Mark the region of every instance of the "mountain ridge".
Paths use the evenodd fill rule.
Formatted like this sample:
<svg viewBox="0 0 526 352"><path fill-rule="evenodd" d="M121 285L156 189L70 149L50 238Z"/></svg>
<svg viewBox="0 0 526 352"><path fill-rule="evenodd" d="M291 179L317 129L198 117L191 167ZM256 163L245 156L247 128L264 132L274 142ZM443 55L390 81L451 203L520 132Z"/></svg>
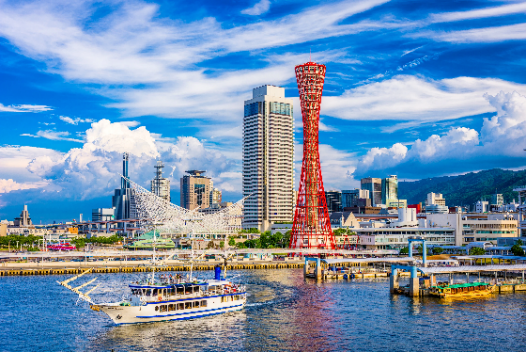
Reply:
<svg viewBox="0 0 526 352"><path fill-rule="evenodd" d="M500 169L491 169L455 176L445 176L423 179L418 181L406 182L400 181L398 187L399 199L407 199L408 204L425 203L427 194L431 192L438 193L442 193L446 201L446 205L450 206L473 205L479 200L488 200L491 204L491 196L496 193L503 194L505 204L514 200L518 202L518 193L513 191L513 188L522 185L526 185L526 170L515 171Z"/></svg>

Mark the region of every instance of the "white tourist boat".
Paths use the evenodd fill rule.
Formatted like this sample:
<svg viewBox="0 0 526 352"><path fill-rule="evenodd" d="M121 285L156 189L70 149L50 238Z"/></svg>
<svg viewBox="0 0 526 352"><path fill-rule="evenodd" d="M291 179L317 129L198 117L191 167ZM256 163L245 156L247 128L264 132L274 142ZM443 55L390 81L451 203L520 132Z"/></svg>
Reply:
<svg viewBox="0 0 526 352"><path fill-rule="evenodd" d="M191 270L186 280L180 275L161 275L159 279L155 279L155 268L159 263L156 259L154 246L154 254L152 258L152 274L145 282L137 282L130 284L131 294L120 301L111 303L95 303L89 295L97 286L83 293L80 289L92 284L96 279L87 282L77 287L71 287L69 283L90 272L90 269L77 276L58 283L78 294L79 298L88 302L92 310L106 313L116 325L127 324L146 323L175 320L186 320L226 313L243 309L246 304L246 286L235 284L221 277L221 268L216 266L214 279L206 280L193 279Z"/></svg>

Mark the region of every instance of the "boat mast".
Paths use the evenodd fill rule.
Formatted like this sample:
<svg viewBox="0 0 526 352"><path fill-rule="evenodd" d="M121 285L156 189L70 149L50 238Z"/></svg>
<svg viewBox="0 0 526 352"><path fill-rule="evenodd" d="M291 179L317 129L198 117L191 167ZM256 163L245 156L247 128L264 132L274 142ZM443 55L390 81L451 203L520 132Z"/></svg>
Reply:
<svg viewBox="0 0 526 352"><path fill-rule="evenodd" d="M155 271L156 259L156 225L154 224L153 243L152 242L153 246L152 262L152 266L151 283L153 286L154 282Z"/></svg>

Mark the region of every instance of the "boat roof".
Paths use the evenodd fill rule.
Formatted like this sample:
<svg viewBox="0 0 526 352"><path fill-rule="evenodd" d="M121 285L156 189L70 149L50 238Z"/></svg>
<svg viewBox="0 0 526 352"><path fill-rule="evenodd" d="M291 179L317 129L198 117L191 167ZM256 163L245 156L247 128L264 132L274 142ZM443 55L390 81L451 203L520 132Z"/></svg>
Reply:
<svg viewBox="0 0 526 352"><path fill-rule="evenodd" d="M154 285L148 284L130 284L129 287L132 288L158 288L156 289L163 288L171 288L175 286L176 287L199 286L208 285L208 283L206 282L197 282L193 283L187 283L167 284L163 283L163 284Z"/></svg>
<svg viewBox="0 0 526 352"><path fill-rule="evenodd" d="M447 286L442 286L444 287L438 286L432 286L440 289L447 288L458 288L471 287L482 286L486 286L491 285L488 283L478 282L474 282L472 283L468 283L458 284Z"/></svg>

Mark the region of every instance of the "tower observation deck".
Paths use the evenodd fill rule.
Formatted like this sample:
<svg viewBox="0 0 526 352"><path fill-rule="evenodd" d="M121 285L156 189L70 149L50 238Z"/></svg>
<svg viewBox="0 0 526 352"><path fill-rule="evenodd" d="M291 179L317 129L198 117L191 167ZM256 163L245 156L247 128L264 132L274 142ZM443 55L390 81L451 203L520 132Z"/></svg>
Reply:
<svg viewBox="0 0 526 352"><path fill-rule="evenodd" d="M325 196L320 163L319 150L319 118L324 80L326 69L325 65L309 62L295 67L301 105L304 137L302 168L297 201L290 243L290 248L321 249L335 249L335 242L331 227Z"/></svg>

